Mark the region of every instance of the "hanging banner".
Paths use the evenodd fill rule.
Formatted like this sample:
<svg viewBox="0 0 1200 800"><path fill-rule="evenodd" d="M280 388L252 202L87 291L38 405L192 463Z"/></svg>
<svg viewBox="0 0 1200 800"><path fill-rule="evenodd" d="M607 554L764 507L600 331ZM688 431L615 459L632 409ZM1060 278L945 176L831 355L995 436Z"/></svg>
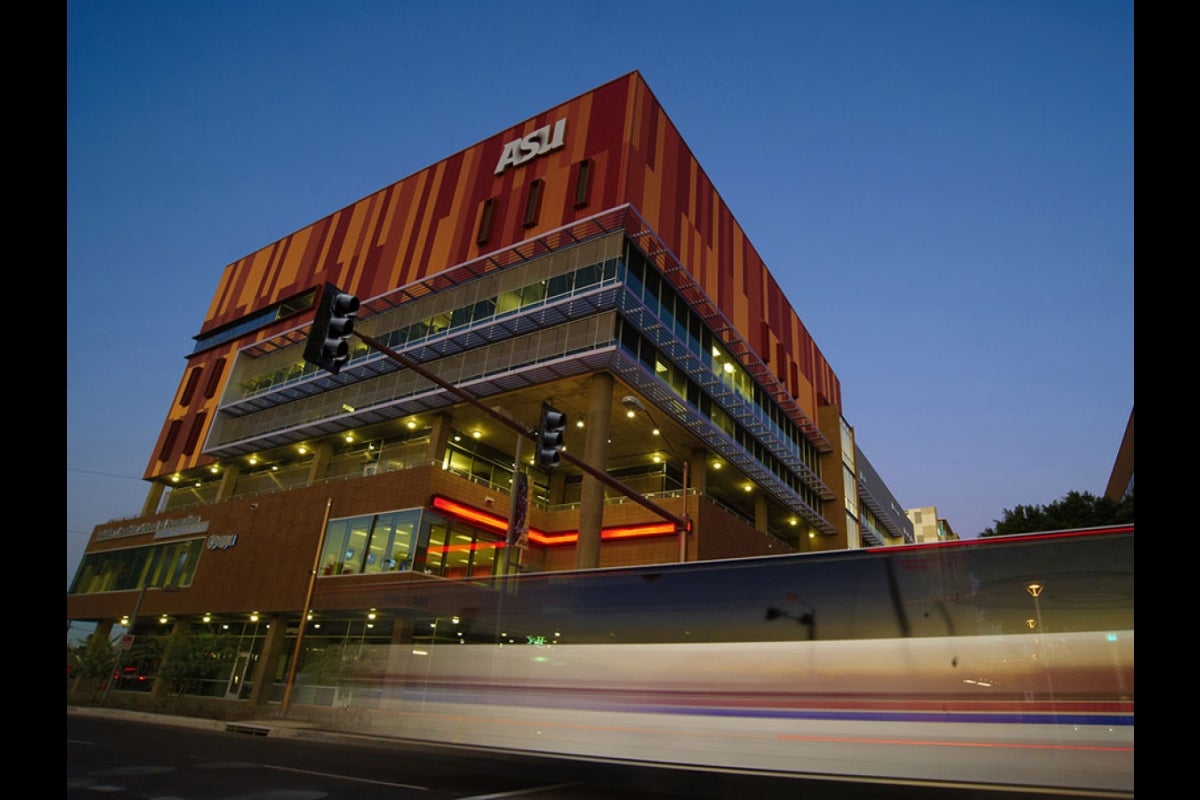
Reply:
<svg viewBox="0 0 1200 800"><path fill-rule="evenodd" d="M528 478L527 473L520 471L514 472L509 527L506 539L506 545L523 547L527 546L528 536Z"/></svg>

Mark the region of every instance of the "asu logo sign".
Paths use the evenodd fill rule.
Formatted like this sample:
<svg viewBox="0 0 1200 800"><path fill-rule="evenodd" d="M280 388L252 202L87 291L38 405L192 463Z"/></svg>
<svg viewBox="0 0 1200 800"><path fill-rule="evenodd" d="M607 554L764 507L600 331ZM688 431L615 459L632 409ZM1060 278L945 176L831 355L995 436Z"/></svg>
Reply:
<svg viewBox="0 0 1200 800"><path fill-rule="evenodd" d="M494 171L496 175L502 174L506 168L523 164L537 157L561 148L564 144L565 138L566 118L557 121L553 126L547 125L534 131L527 135L506 144Z"/></svg>

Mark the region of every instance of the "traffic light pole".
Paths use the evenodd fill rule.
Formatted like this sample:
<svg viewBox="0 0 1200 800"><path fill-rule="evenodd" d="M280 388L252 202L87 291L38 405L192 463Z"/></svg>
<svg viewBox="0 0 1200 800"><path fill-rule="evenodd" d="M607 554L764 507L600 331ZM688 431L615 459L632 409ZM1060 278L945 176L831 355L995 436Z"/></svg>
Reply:
<svg viewBox="0 0 1200 800"><path fill-rule="evenodd" d="M428 370L411 358L395 351L373 337L355 330L352 335L356 336L373 349L385 355L470 404L496 421L512 429L519 435L537 442L537 432L526 428L507 416L486 405L466 390L448 383ZM567 451L563 451L559 454L562 459L663 518L674 523L682 537L690 528L689 521L659 506L608 474L577 458Z"/></svg>
<svg viewBox="0 0 1200 800"><path fill-rule="evenodd" d="M100 705L106 705L114 683L120 678L124 664L125 649L118 647L113 673L107 680ZM136 624L149 582L144 582L140 589L137 598L126 632L131 635Z"/></svg>

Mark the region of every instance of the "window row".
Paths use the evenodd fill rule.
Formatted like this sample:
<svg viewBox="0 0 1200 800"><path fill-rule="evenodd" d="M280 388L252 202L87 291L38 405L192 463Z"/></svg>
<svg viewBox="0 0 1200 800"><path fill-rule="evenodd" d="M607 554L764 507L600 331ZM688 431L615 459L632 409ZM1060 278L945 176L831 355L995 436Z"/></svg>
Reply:
<svg viewBox="0 0 1200 800"><path fill-rule="evenodd" d="M814 472L818 471L819 455L809 440L784 411L723 346L686 299L678 293L638 248L627 242L625 285L701 362L744 400L756 418L773 429L777 437L792 447L794 453Z"/></svg>
<svg viewBox="0 0 1200 800"><path fill-rule="evenodd" d="M409 509L335 520L328 524L321 559L321 574L326 576L411 571L448 578L487 579L495 575L498 563L497 554L503 551L504 537L474 528L426 509Z"/></svg>
<svg viewBox="0 0 1200 800"><path fill-rule="evenodd" d="M135 589L146 587L186 586L191 584L204 542L203 538L101 552L85 555L69 590L68 594L82 594Z"/></svg>
<svg viewBox="0 0 1200 800"><path fill-rule="evenodd" d="M817 493L768 448L728 414L683 370L661 355L654 343L641 334L636 326L621 318L618 323L618 337L621 347L679 396L725 433L745 451L788 486L806 505L815 510L821 509L821 500ZM807 448L813 447L805 440Z"/></svg>
<svg viewBox="0 0 1200 800"><path fill-rule="evenodd" d="M492 296L450 311L439 313L400 328L378 334L375 338L389 348L400 349L423 343L433 338L450 334L470 326L483 324L540 305L614 283L617 279L619 265L617 259L613 258ZM251 377L241 383L245 398L304 379L323 371L319 367L302 360L289 366ZM350 363L374 353L367 345L357 341L350 354Z"/></svg>
<svg viewBox="0 0 1200 800"><path fill-rule="evenodd" d="M526 187L522 204L523 209L521 223L524 228L531 228L538 224L543 200L546 189L546 181L542 178L533 178ZM589 158L575 164L571 171L571 180L574 187L572 198L572 205L575 210L588 206L592 183L593 163ZM499 210L499 202L496 197L485 199L480 207L476 237L476 244L482 248L490 242Z"/></svg>

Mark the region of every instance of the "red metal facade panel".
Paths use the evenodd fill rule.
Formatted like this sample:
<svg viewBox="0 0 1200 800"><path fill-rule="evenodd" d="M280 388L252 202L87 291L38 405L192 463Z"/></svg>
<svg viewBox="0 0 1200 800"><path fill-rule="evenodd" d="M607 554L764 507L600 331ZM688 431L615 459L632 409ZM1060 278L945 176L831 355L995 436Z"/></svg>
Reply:
<svg viewBox="0 0 1200 800"><path fill-rule="evenodd" d="M328 281L366 300L492 251L627 202L635 207L753 348L758 352L813 420L820 405L840 404L840 385L750 242L640 75L634 71L510 128L378 191L226 266L202 329L205 334ZM205 463L198 450L188 456L181 451L187 437L178 437L161 452L174 420L187 432L198 414L215 417L218 393L181 404L182 384L146 472L147 479ZM507 144L565 119L563 146L496 172ZM293 318L192 357L182 379L208 380L216 359L232 360L236 349L297 325ZM534 179L543 180L545 193L535 225L526 226L524 200ZM591 185L587 204L576 206L572 181L584 159L591 161ZM496 213L491 234L483 245L476 243L481 208L491 198ZM794 364L803 376L802 388L787 379ZM773 357L780 342L787 363Z"/></svg>

